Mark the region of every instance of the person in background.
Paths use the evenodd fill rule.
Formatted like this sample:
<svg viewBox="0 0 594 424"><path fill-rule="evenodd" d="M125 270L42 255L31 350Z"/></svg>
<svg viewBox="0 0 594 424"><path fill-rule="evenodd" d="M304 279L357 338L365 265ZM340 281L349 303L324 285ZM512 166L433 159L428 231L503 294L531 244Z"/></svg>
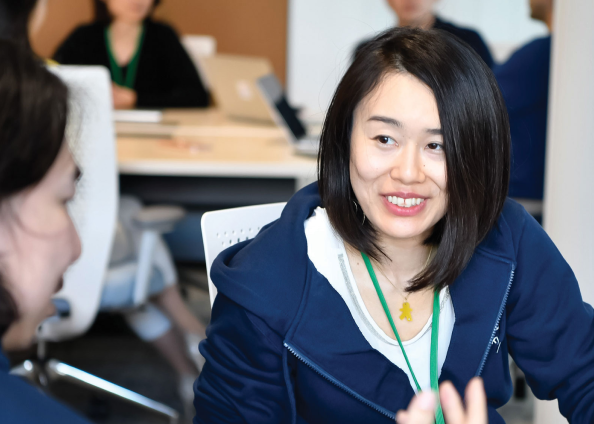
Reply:
<svg viewBox="0 0 594 424"><path fill-rule="evenodd" d="M179 393L184 403L187 413L191 412L193 395L192 385L204 361L198 350L198 344L205 336L205 327L189 310L180 295L177 274L173 260L164 241L159 237L154 254L154 268L149 288L150 302L141 309L132 309L124 313L124 317L137 336L157 349L179 375ZM33 57L29 37L39 29L44 19L47 0L0 0L0 11L4 12L0 18L0 38L6 38L19 45ZM134 227L133 217L143 206L138 200L130 196L122 196L119 201L118 222L109 265L125 264L137 255L140 241L140 230ZM125 280L114 278L114 284L105 284L100 306L104 309L123 309L128 304L132 305L133 280Z"/></svg>
<svg viewBox="0 0 594 424"><path fill-rule="evenodd" d="M84 65L103 65L111 71L114 108L119 109L144 108L208 107L209 96L202 83L195 67L181 44L177 35L170 26L152 21L150 15L161 0L95 0L95 23L78 27L55 52L54 59L61 64Z"/></svg>
<svg viewBox="0 0 594 424"><path fill-rule="evenodd" d="M0 43L0 150L0 333L1 340L0 359L0 421L4 424L64 424L86 424L85 420L15 376L9 375L9 363L2 351L20 350L32 344L37 328L42 321L56 312L50 297L61 288L64 271L80 256L81 246L78 235L67 210L67 203L74 195L79 172L64 140L68 105L68 91L65 85L31 56L28 49L3 39Z"/></svg>
<svg viewBox="0 0 594 424"><path fill-rule="evenodd" d="M551 34L532 41L519 49L502 65L495 67L494 72L504 97L509 115L512 144L512 160L509 195L514 198L525 199L542 200L544 189L544 177L547 123L551 45ZM545 23L552 32L553 10L553 0L530 0L531 17Z"/></svg>
<svg viewBox="0 0 594 424"><path fill-rule="evenodd" d="M458 37L472 47L483 60L491 69L494 65L494 60L488 47L478 32L471 29L460 27L443 20L436 15L434 11L434 7L438 0L387 0L388 5L392 8L398 18L398 26L403 27L410 27L426 29L438 29L446 31ZM360 50L363 43L357 47L355 54Z"/></svg>

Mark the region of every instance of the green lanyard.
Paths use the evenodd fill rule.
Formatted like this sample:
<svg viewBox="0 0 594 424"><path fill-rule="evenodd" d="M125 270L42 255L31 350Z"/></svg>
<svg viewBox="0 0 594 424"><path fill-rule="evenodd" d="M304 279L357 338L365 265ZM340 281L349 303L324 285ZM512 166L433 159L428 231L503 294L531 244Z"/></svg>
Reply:
<svg viewBox="0 0 594 424"><path fill-rule="evenodd" d="M145 25L143 24L140 31L137 48L134 55L128 65L125 81L124 78L122 69L118 64L112 51L109 32L109 27L106 27L104 35L109 62L113 81L118 85L133 89L136 77L139 60L145 34Z"/></svg>
<svg viewBox="0 0 594 424"><path fill-rule="evenodd" d="M431 342L430 363L430 375L431 387L433 391L438 392L438 345L439 323L440 307L439 298L439 294L436 290L434 294ZM386 301L369 258L365 253L361 252L362 257L364 261L381 303L401 349L418 391L421 392L421 389L405 351ZM436 413L436 423L441 424L445 423L440 403L438 400L438 405Z"/></svg>

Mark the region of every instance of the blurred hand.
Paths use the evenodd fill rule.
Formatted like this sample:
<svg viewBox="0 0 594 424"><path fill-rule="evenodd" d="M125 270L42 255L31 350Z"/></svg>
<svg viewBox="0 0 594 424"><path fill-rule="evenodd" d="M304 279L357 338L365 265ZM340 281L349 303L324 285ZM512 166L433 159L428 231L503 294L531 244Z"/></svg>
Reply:
<svg viewBox="0 0 594 424"><path fill-rule="evenodd" d="M445 419L448 424L487 424L488 420L487 413L487 403L482 381L480 378L474 378L468 383L465 393L465 397L467 408L465 409L461 399L453 385L449 381L441 384L439 394L443 413ZM431 392L424 392L414 397L406 411L399 411L396 417L397 424L433 424L435 420L435 410L437 406L435 394Z"/></svg>
<svg viewBox="0 0 594 424"><path fill-rule="evenodd" d="M131 109L135 107L137 99L137 96L135 91L125 87L112 83L112 90L113 104L115 109Z"/></svg>

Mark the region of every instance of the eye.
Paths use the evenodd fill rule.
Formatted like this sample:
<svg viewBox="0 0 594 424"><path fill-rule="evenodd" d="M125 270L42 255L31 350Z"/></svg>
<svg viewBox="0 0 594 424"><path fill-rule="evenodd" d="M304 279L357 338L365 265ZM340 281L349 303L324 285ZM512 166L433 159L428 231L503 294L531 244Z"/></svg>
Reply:
<svg viewBox="0 0 594 424"><path fill-rule="evenodd" d="M396 144L395 140L392 138L388 136L382 135L380 135L374 138L379 141L381 144L388 145Z"/></svg>
<svg viewBox="0 0 594 424"><path fill-rule="evenodd" d="M439 143L430 143L426 146L431 150L438 151L443 151L443 145Z"/></svg>

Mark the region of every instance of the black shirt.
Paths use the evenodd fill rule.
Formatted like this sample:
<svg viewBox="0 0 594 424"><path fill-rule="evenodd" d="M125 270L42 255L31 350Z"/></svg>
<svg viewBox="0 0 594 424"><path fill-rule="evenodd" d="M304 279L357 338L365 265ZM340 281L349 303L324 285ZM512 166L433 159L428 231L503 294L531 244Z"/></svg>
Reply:
<svg viewBox="0 0 594 424"><path fill-rule="evenodd" d="M145 24L145 35L140 54L135 82L133 88L137 94L137 108L198 107L207 107L209 97L189 56L181 44L177 35L173 29L167 25L147 20ZM80 26L68 37L55 53L54 58L57 62L66 65L101 65L110 69L105 37L106 23L94 23L89 25ZM126 65L122 70L125 77L127 69Z"/></svg>
<svg viewBox="0 0 594 424"><path fill-rule="evenodd" d="M448 22L446 22L435 16L435 21L432 28L446 31L458 37L476 51L486 64L491 68L494 66L494 61L488 47L479 34L475 31L470 29L458 27ZM368 40L366 40L358 45L355 51L354 58L361 48Z"/></svg>

